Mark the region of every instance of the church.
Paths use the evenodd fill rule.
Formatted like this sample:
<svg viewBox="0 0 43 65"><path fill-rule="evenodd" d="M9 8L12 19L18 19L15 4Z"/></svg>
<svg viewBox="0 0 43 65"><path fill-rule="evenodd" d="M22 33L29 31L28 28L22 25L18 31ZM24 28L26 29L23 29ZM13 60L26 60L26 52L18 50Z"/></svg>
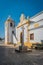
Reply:
<svg viewBox="0 0 43 65"><path fill-rule="evenodd" d="M16 44L21 45L22 42L24 45L29 47L30 49L32 45L33 44L42 43L43 41L43 11L40 12L32 17L27 16L27 17L23 14L21 14L20 19L20 21L16 27L15 24L14 20L10 17L8 17L5 23L5 44Z"/></svg>

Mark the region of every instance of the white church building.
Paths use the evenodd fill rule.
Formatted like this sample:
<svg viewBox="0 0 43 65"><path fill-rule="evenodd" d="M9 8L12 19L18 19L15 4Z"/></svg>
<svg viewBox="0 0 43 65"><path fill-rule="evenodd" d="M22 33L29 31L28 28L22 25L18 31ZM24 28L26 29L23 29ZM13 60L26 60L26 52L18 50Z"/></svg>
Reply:
<svg viewBox="0 0 43 65"><path fill-rule="evenodd" d="M43 42L43 11L41 12L39 12L39 13L32 17L28 17L26 18L24 14L21 14L20 19L20 21L16 27L15 24L14 20L9 17L8 18L5 23L5 44L19 44L24 43L25 46L31 47L33 43L34 44L35 44Z"/></svg>

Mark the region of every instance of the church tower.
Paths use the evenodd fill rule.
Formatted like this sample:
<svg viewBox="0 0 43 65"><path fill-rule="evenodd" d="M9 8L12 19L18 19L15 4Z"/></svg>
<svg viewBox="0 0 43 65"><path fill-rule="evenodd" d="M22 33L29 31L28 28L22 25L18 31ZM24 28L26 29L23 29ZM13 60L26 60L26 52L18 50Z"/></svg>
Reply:
<svg viewBox="0 0 43 65"><path fill-rule="evenodd" d="M13 42L13 36L14 30L15 26L14 28L15 24L14 26L14 21L12 20L10 16L9 16L5 23L5 44L12 44Z"/></svg>

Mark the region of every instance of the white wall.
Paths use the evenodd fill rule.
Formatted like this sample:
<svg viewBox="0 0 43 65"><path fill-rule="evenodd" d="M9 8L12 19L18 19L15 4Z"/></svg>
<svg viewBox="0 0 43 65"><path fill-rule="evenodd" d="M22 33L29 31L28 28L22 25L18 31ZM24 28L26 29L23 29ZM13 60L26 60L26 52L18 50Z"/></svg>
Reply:
<svg viewBox="0 0 43 65"><path fill-rule="evenodd" d="M43 28L38 28L40 29L31 30L30 29L29 34L34 33L34 40L30 40L30 42L39 42L40 43L42 39L43 41Z"/></svg>
<svg viewBox="0 0 43 65"><path fill-rule="evenodd" d="M28 29L32 29L35 28L35 24L38 24L38 26L43 26L43 20L40 21L32 24L31 23Z"/></svg>
<svg viewBox="0 0 43 65"><path fill-rule="evenodd" d="M17 44L17 40L13 34L13 43L16 44Z"/></svg>
<svg viewBox="0 0 43 65"><path fill-rule="evenodd" d="M40 44L41 40L43 40L43 27L42 28L39 28L40 26L43 26L43 13L41 13L41 14L35 17L32 18L30 19L32 23L32 21L36 22L36 23L30 24L30 26L29 27L28 30L30 29L29 34L34 33L34 40L30 40L30 42L39 42ZM36 24L38 24L38 27L33 26ZM35 29L35 28L37 28ZM38 22L37 22L38 21ZM33 30L32 30L33 29Z"/></svg>
<svg viewBox="0 0 43 65"><path fill-rule="evenodd" d="M13 43L13 38L12 31L14 31L14 23L15 22L8 22L8 20L6 24L5 22L5 43L9 42L10 44L10 42ZM12 23L13 25L12 27L10 27L10 23Z"/></svg>
<svg viewBox="0 0 43 65"><path fill-rule="evenodd" d="M24 42L25 42L29 41L27 40L28 30L28 24L25 24L24 27Z"/></svg>
<svg viewBox="0 0 43 65"><path fill-rule="evenodd" d="M18 41L19 43L20 41L20 33L22 32L22 28L20 27L18 28L17 29L17 33L16 33Z"/></svg>
<svg viewBox="0 0 43 65"><path fill-rule="evenodd" d="M9 29L9 24L7 23L5 23L5 43L9 42L8 41L8 34L9 36L8 32L9 30L8 27Z"/></svg>

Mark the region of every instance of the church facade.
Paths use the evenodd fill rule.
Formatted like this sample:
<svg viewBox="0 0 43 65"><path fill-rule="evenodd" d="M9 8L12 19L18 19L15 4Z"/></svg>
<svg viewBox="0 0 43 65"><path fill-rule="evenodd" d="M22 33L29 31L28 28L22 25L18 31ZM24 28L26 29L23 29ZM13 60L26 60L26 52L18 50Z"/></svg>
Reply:
<svg viewBox="0 0 43 65"><path fill-rule="evenodd" d="M27 19L24 14L21 14L20 21L16 27L14 22L15 21L10 18L10 17L6 20L5 25L5 44L17 44L21 45L22 42L25 46L31 47L33 43L34 44L43 42L43 11L41 12L30 18L31 17L27 17Z"/></svg>

